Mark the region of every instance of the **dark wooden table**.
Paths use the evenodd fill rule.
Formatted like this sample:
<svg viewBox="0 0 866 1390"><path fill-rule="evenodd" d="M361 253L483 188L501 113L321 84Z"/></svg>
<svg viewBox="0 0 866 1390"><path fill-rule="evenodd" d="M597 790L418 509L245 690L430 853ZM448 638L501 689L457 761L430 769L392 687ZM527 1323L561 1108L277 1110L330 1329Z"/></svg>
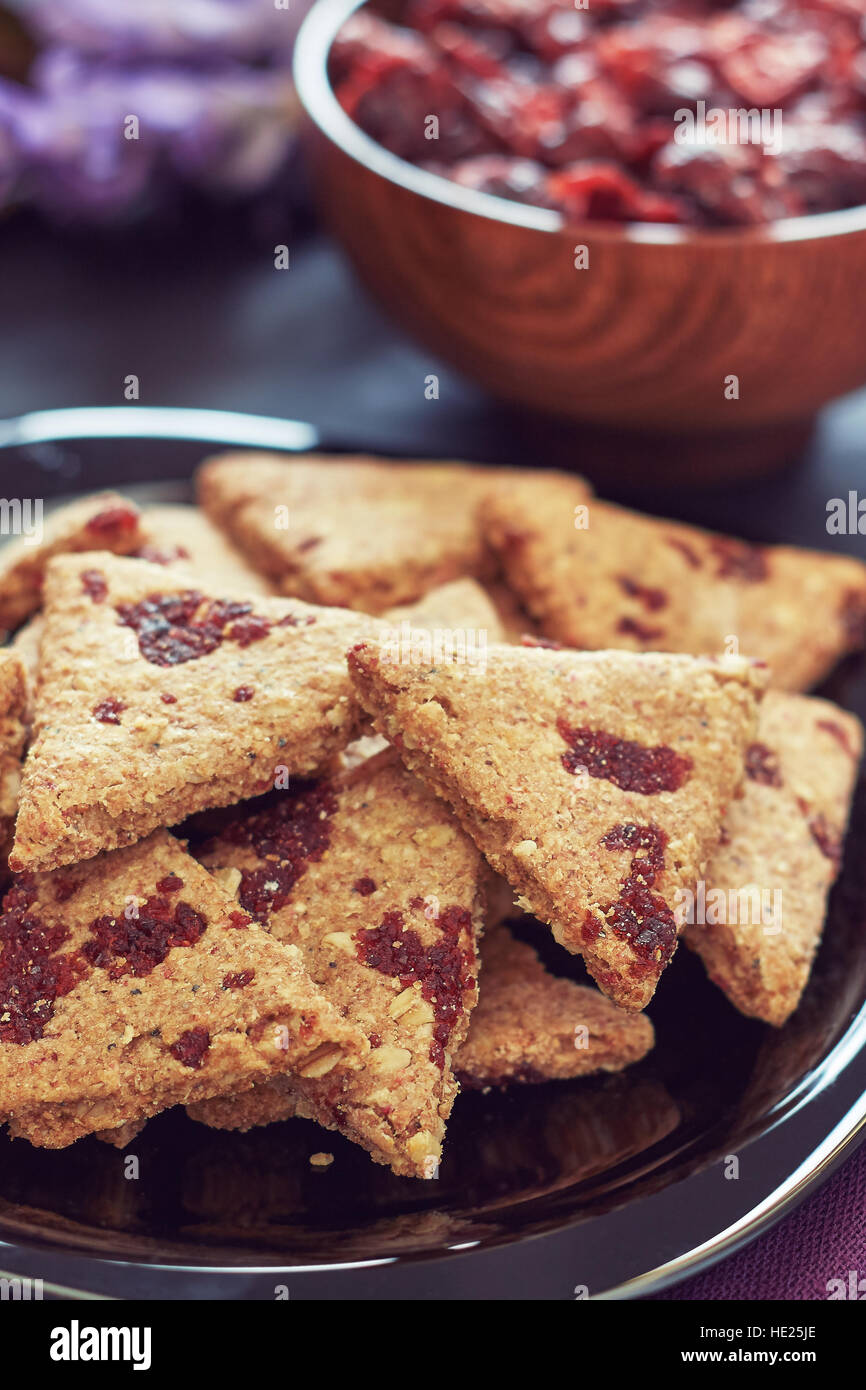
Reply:
<svg viewBox="0 0 866 1390"><path fill-rule="evenodd" d="M396 453L542 464L552 459L593 473L596 455L579 430L554 427L501 406L393 330L355 282L344 261L323 236L273 222L256 233L238 216L198 213L168 234L56 232L21 216L0 226L0 416L57 406L124 404L124 380L130 373L140 377L140 404L218 407L309 419L333 444ZM820 544L827 499L866 482L866 391L828 409L805 459L778 479L749 487L664 490L648 475L639 489L595 478L600 491L639 500L653 510L689 517L763 538ZM272 246L282 240L291 247L291 270L275 271ZM424 381L430 371L440 376L439 400L425 400Z"/></svg>

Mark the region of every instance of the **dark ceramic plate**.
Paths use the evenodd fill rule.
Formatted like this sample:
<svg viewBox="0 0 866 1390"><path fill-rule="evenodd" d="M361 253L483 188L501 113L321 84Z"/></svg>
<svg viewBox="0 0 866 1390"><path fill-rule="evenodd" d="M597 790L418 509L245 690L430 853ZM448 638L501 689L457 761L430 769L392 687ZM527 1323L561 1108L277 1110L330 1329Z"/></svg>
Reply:
<svg viewBox="0 0 866 1390"><path fill-rule="evenodd" d="M452 1119L440 1178L428 1184L395 1178L352 1145L300 1121L240 1135L208 1131L175 1111L157 1117L131 1147L140 1160L140 1178L126 1178L121 1154L91 1138L58 1153L0 1139L0 1266L41 1277L56 1290L105 1296L273 1298L276 1284L298 1297L572 1298L581 1286L598 1297L626 1297L659 1289L724 1255L771 1223L820 1182L866 1131L866 952L863 940L866 894L866 787L860 785L843 874L834 893L824 941L804 1002L790 1023L778 1032L740 1017L705 977L700 962L682 947L649 1009L659 1037L655 1052L623 1076L460 1096ZM216 443L298 448L318 442L310 426L219 413L130 409L49 413L0 426L0 490L49 495L112 484L153 501L184 498L191 466ZM866 675L861 662L839 669L824 693L866 716ZM539 929L526 925L561 972L582 973ZM324 1147L336 1156L329 1169L311 1169L309 1155ZM739 1179L726 1178L726 1158L739 1157Z"/></svg>

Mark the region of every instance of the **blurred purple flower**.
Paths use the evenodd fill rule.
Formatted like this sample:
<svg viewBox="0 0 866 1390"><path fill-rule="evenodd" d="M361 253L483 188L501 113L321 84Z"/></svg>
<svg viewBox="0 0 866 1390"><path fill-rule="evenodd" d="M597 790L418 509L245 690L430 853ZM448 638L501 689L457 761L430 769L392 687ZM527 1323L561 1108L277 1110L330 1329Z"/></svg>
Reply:
<svg viewBox="0 0 866 1390"><path fill-rule="evenodd" d="M287 63L304 0L291 0L292 10L276 9L272 0L138 0L134 13L116 0L65 0L62 5L36 0L25 12L51 40L37 57L27 86L0 79L0 204L13 198L65 219L117 220L158 209L180 186L229 197L249 197L269 190L288 166L296 139L297 109ZM270 64L246 65L268 53Z"/></svg>
<svg viewBox="0 0 866 1390"><path fill-rule="evenodd" d="M9 130L23 167L22 197L51 212L101 217L137 209L145 200L152 201L178 181L196 188L242 197L268 188L287 159L294 141L293 94L286 75L226 66L193 74L168 67L120 68L87 61L61 50L44 54L35 65L32 90L0 83L0 127Z"/></svg>
<svg viewBox="0 0 866 1390"><path fill-rule="evenodd" d="M38 39L75 48L87 54L128 60L145 58L178 59L195 62L223 57L246 61L262 59L284 61L291 52L294 36L311 0L289 0L285 7L278 8L274 0L133 0L16 0L6 0L18 12Z"/></svg>

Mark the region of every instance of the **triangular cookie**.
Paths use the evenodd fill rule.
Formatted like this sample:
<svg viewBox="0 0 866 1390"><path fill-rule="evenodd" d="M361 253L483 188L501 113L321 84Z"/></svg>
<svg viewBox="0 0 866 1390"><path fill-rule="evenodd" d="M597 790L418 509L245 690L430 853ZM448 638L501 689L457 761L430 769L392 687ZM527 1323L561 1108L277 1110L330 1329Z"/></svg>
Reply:
<svg viewBox="0 0 866 1390"><path fill-rule="evenodd" d="M359 696L378 729L396 745L406 765L448 800L493 867L517 888L527 909L551 925L557 939L572 952L580 952L601 989L625 1008L644 1008L675 946L678 891L693 886L701 864L717 841L724 811L742 779L744 747L753 739L762 673L737 657L718 661L657 654L555 652L541 648L492 647L483 673L456 661L441 661L434 667L401 665L385 660L374 642L350 651L349 663Z"/></svg>
<svg viewBox="0 0 866 1390"><path fill-rule="evenodd" d="M16 628L40 607L42 586L46 565L53 556L66 553L100 550L123 554L135 550L144 540L138 509L132 502L113 492L103 492L53 510L42 524L41 513L32 515L26 510L30 504L23 502L19 522L26 534L0 547L0 635Z"/></svg>
<svg viewBox="0 0 866 1390"><path fill-rule="evenodd" d="M336 610L315 609L296 601L192 588L189 574L141 561L95 554L57 559L50 564L45 589L45 626L31 747L25 764L12 864L16 871L57 867L136 840L158 826L175 824L198 809L228 804L274 785L275 778L314 772L355 735L359 715L347 675L345 652L348 643L375 626L373 620Z"/></svg>
<svg viewBox="0 0 866 1390"><path fill-rule="evenodd" d="M481 576L492 572L490 557L481 536L477 518L478 502L507 471L443 463L393 463L368 457L282 456L259 454L227 454L205 462L197 475L199 501L212 520L226 532L252 563L287 593L318 603L342 605L378 614L396 605L413 602L433 587L463 575Z"/></svg>
<svg viewBox="0 0 866 1390"><path fill-rule="evenodd" d="M806 689L817 682L845 653L861 647L866 639L866 565L852 557L779 546L756 546L674 522L649 517L588 498L582 481L547 477L536 482L522 483L488 498L481 509L487 538L501 558L507 580L550 638L574 648L678 651L709 655L736 650L771 666L773 685L790 690Z"/></svg>
<svg viewBox="0 0 866 1390"><path fill-rule="evenodd" d="M825 700L769 692L762 707L756 741L747 749L743 797L729 806L720 844L710 859L704 884L691 906L684 939L702 956L709 975L742 1013L781 1026L799 1004L822 933L829 890L838 873L854 783L863 747L863 729L858 719Z"/></svg>
<svg viewBox="0 0 866 1390"><path fill-rule="evenodd" d="M483 861L446 806L401 766L390 750L334 780L271 795L267 803L237 808L201 858L278 939L298 946L308 972L330 1002L363 1030L372 1047L363 1069L355 1075L258 1087L237 1098L197 1106L195 1117L220 1127L243 1128L300 1113L341 1131L399 1174L430 1178L439 1161L446 1124L457 1089L451 1065L452 1053L463 1042L477 994L476 936L483 916Z"/></svg>
<svg viewBox="0 0 866 1390"><path fill-rule="evenodd" d="M225 538L201 510L193 506L164 504L146 508L140 517L145 542L133 552L134 556L159 564L179 564L190 570L207 584L255 594L273 594L275 590L244 558Z"/></svg>
<svg viewBox="0 0 866 1390"><path fill-rule="evenodd" d="M0 920L0 1115L10 1120L12 1132L42 1146L59 1147L89 1133L131 1124L172 1105L246 1086L286 1069L316 1076L358 1064L368 1043L324 998L307 976L298 952L279 945L244 913L166 831L159 831L145 841L60 872L21 878L4 898Z"/></svg>
<svg viewBox="0 0 866 1390"><path fill-rule="evenodd" d="M619 1009L598 991L548 973L533 947L516 939L506 927L489 932L482 943L479 1003L473 1013L467 1039L454 1058L455 1071L464 1086L475 1088L560 1079L621 1070L644 1056L654 1045L654 1032L648 1017Z"/></svg>

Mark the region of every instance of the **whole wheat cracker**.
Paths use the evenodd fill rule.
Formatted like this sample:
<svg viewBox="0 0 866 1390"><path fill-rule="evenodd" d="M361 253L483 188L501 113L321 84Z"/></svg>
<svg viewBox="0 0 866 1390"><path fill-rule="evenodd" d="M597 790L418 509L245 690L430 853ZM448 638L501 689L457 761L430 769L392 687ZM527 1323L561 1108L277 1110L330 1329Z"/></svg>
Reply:
<svg viewBox="0 0 866 1390"><path fill-rule="evenodd" d="M281 945L250 920L168 832L161 830L139 843L66 870L18 879L3 901L0 932L0 1112L14 1134L46 1147L61 1147L86 1134L125 1127L167 1107L243 1087L288 1068L312 1075L358 1065L368 1046L365 1038L333 1008L309 979L298 951Z"/></svg>
<svg viewBox="0 0 866 1390"><path fill-rule="evenodd" d="M510 471L456 463L394 462L374 458L309 455L226 454L204 462L197 475L198 497L203 508L255 565L284 591L314 602L348 606L379 614L397 605L414 602L431 589L461 576L492 577L496 567L480 533L477 506L492 488L509 487L514 476Z"/></svg>
<svg viewBox="0 0 866 1390"><path fill-rule="evenodd" d="M148 507L142 512L141 523L144 540L134 553L135 557L161 564L175 564L183 566L208 584L256 594L274 594L275 590L226 539L224 535L199 508L186 504L162 504Z"/></svg>
<svg viewBox="0 0 866 1390"><path fill-rule="evenodd" d="M700 954L711 978L742 1013L781 1027L799 1005L821 937L829 892L838 872L855 779L863 748L863 729L858 718L825 700L769 691L761 710L756 740L747 751L743 797L729 806L721 840L707 867L703 909L694 906L684 933L687 943Z"/></svg>
<svg viewBox="0 0 866 1390"><path fill-rule="evenodd" d="M431 1178L440 1159L446 1123L457 1091L450 1059L464 1039L477 995L476 939L483 921L485 872L480 854L439 799L406 772L391 750L338 777L232 810L222 831L197 853L278 940L298 946L308 972L326 997L370 1039L371 1051L360 1071L311 1081L288 1078L195 1107L194 1117L216 1126L242 1129L300 1113L346 1135L400 1175Z"/></svg>
<svg viewBox="0 0 866 1390"><path fill-rule="evenodd" d="M374 643L361 643L348 654L353 683L376 728L394 744L405 764L449 802L494 869L519 890L521 905L549 924L560 943L582 956L601 989L625 1008L644 1008L675 946L680 892L692 887L718 838L722 818L742 779L744 750L753 737L765 673L745 660L618 652L582 653L508 647L491 647L483 676L457 661L410 667L382 661Z"/></svg>
<svg viewBox="0 0 866 1390"><path fill-rule="evenodd" d="M506 927L488 932L482 943L480 997L471 1019L468 1036L454 1058L454 1066L462 1085L474 1088L561 1079L620 1070L644 1057L654 1045L654 1030L647 1016L622 1011L596 990L556 976L546 970L533 947L517 939Z"/></svg>
<svg viewBox="0 0 866 1390"><path fill-rule="evenodd" d="M279 776L311 773L323 766L358 732L359 712L346 672L345 648L359 632L373 633L376 623L360 615L311 607L295 600L204 592L177 569L106 555L56 558L49 566L45 588L45 629L31 743L24 769L11 865L17 871L59 867L141 838L158 826L178 823L192 812L263 792Z"/></svg>
<svg viewBox="0 0 866 1390"><path fill-rule="evenodd" d="M0 634L13 631L40 607L45 566L53 556L71 552L110 551L120 554L129 553L142 543L140 515L134 503L114 492L101 492L51 511L45 519L41 537L32 539L23 536L0 547Z"/></svg>
<svg viewBox="0 0 866 1390"><path fill-rule="evenodd" d="M769 663L774 686L803 691L820 680L841 656L866 642L866 565L856 558L783 546L756 546L679 523L646 516L587 497L583 481L549 477L520 484L484 499L481 514L487 539L501 559L508 582L540 624L545 636L574 648L611 648L717 654L734 650Z"/></svg>

